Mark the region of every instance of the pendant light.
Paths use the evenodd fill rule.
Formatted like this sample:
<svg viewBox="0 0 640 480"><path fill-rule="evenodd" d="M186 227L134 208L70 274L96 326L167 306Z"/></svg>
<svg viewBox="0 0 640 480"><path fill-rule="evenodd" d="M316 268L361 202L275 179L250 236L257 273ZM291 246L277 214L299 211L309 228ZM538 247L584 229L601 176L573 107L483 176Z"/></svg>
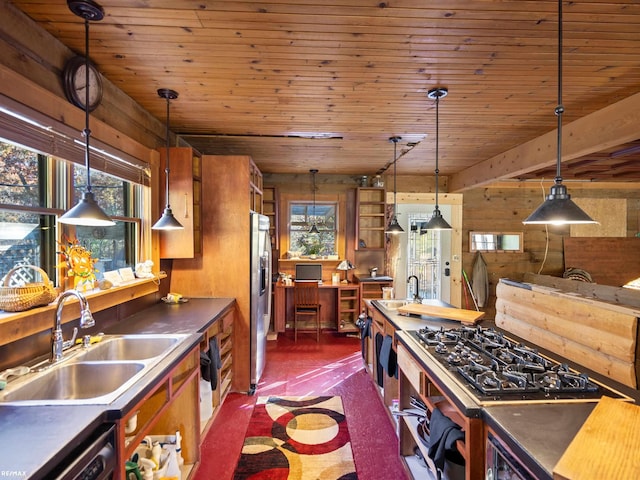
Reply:
<svg viewBox="0 0 640 480"><path fill-rule="evenodd" d="M310 169L310 173L312 174L313 184L313 215L314 219L313 224L308 233L314 234L318 234L319 232L318 228L317 228L315 220L316 212L316 175L319 171L316 169Z"/></svg>
<svg viewBox="0 0 640 480"><path fill-rule="evenodd" d="M557 150L556 173L554 184L550 189L550 193L539 207L522 222L526 224L550 224L555 225L578 224L590 224L599 223L594 220L571 200L571 196L567 192L566 186L562 184L561 167L562 116L564 109L562 102L562 18L562 0L559 0L558 5L558 89L558 102L554 112L557 117Z"/></svg>
<svg viewBox="0 0 640 480"><path fill-rule="evenodd" d="M170 160L170 100L174 100L178 98L178 93L173 90L164 88L157 90L157 94L162 98L166 98L166 151L165 174L165 195L166 205L163 213L159 220L152 226L152 230L176 230L184 228L182 224L175 218L170 207L169 192Z"/></svg>
<svg viewBox="0 0 640 480"><path fill-rule="evenodd" d="M85 100L84 104L85 116L85 128L83 132L85 139L85 163L87 179L87 186L82 198L76 205L61 216L58 221L66 224L86 226L112 226L116 224L97 204L91 188L90 167L90 138L91 132L89 127L90 111L90 82L89 75L90 71L89 62L89 20L98 21L104 19L104 12L101 6L91 0L68 0L68 7L75 14L85 20Z"/></svg>
<svg viewBox="0 0 640 480"><path fill-rule="evenodd" d="M439 159L439 103L440 99L448 95L448 88L438 88L430 89L428 93L428 98L435 100L436 106L436 132L435 163L435 208L431 219L427 222L420 225L420 234L424 234L429 230L451 230L452 227L448 224L441 214L438 203L439 173L438 161Z"/></svg>
<svg viewBox="0 0 640 480"><path fill-rule="evenodd" d="M393 163L394 167L393 175L394 185L394 205L393 216L385 232L391 234L404 233L404 229L400 225L397 218L397 201L396 178L396 169L397 157L396 153L397 143L402 138L398 136L389 137L389 141L393 142L394 146L394 159Z"/></svg>

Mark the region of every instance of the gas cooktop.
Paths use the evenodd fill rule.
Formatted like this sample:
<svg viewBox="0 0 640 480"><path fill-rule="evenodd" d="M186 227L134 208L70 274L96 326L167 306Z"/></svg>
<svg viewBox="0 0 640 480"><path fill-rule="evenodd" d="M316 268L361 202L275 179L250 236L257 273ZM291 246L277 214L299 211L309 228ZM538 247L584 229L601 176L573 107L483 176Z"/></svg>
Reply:
<svg viewBox="0 0 640 480"><path fill-rule="evenodd" d="M517 341L493 329L463 326L459 328L434 330L426 328L408 332L427 352L448 370L455 379L483 404L491 402L576 402L597 401L601 396L605 395L615 398L628 398L620 393L594 380L564 363L559 362L540 353L536 348Z"/></svg>

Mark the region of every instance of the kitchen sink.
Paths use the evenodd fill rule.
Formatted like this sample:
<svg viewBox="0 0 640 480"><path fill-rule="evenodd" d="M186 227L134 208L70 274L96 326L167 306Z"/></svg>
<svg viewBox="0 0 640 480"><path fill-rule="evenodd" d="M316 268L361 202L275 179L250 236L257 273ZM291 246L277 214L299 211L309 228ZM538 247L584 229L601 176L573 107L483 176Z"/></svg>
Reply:
<svg viewBox="0 0 640 480"><path fill-rule="evenodd" d="M391 299L387 300L374 300L374 302L378 304L384 308L388 310L396 310L401 307L408 304L413 302L409 300Z"/></svg>
<svg viewBox="0 0 640 480"><path fill-rule="evenodd" d="M100 342L85 347L78 345L64 352L63 360L52 364L45 360L31 366L31 372L8 383L5 389L0 392L0 404L31 405L73 405L110 404L162 360L188 336L184 334L162 335L144 334L134 335L105 335Z"/></svg>
<svg viewBox="0 0 640 480"><path fill-rule="evenodd" d="M60 401L73 402L108 396L118 395L131 384L133 379L144 370L146 364L138 362L78 362L63 365L41 372L24 384L3 392L3 402L22 402L42 404L54 404ZM105 398L96 403L103 403L109 399Z"/></svg>
<svg viewBox="0 0 640 480"><path fill-rule="evenodd" d="M124 335L122 336L112 336L106 337L100 342L91 346L85 351L81 351L76 354L75 361L133 361L150 359L166 353L178 344L183 336L179 335Z"/></svg>

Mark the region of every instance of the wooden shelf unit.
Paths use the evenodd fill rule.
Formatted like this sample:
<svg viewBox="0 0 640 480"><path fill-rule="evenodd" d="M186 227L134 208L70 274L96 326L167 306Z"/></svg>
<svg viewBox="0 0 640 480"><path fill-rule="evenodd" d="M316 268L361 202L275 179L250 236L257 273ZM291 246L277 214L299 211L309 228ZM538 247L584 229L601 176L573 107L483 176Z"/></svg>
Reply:
<svg viewBox="0 0 640 480"><path fill-rule="evenodd" d="M270 218L270 229L269 231L272 249L274 254L273 258L278 259L280 254L276 254L279 250L279 222L278 199L278 189L274 186L265 186L263 189L263 214Z"/></svg>
<svg viewBox="0 0 640 480"><path fill-rule="evenodd" d="M170 205L176 219L183 225L184 229L160 232L160 258L194 258L202 253L202 159L200 154L195 150L189 147L171 147L170 152ZM166 204L164 187L160 196L162 212ZM165 185L166 178L164 169L161 169L161 185ZM161 158L166 158L166 148L159 148Z"/></svg>
<svg viewBox="0 0 640 480"><path fill-rule="evenodd" d="M386 200L385 188L371 187L358 187L356 197L356 231L357 237L355 246L356 250L381 250L385 248L385 229L387 225Z"/></svg>
<svg viewBox="0 0 640 480"><path fill-rule="evenodd" d="M250 176L249 181L250 209L258 213L263 213L263 175L253 161L254 160L250 160L249 169Z"/></svg>
<svg viewBox="0 0 640 480"><path fill-rule="evenodd" d="M366 307L365 300L378 299L383 299L383 287L393 287L393 281L365 281L359 283L360 287L360 310L363 311Z"/></svg>
<svg viewBox="0 0 640 480"><path fill-rule="evenodd" d="M341 284L338 289L337 306L338 320L337 324L338 332L343 333L356 332L360 331L356 324L360 311L360 300L359 295L360 289L358 284Z"/></svg>

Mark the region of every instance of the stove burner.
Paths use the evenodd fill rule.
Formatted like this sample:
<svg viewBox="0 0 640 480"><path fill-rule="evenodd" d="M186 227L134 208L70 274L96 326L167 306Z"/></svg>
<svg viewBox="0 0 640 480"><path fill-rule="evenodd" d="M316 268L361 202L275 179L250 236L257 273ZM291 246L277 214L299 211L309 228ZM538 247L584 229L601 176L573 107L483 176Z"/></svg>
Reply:
<svg viewBox="0 0 640 480"><path fill-rule="evenodd" d="M591 381L587 375L570 370L568 366L552 360L540 354L537 349L517 342L492 329L463 326L456 329L446 329L433 330L426 328L412 332L419 340L423 347L452 372L458 374L474 389L486 396L497 399L509 394L519 395L519 399L532 398L586 398L599 398L601 387Z"/></svg>

